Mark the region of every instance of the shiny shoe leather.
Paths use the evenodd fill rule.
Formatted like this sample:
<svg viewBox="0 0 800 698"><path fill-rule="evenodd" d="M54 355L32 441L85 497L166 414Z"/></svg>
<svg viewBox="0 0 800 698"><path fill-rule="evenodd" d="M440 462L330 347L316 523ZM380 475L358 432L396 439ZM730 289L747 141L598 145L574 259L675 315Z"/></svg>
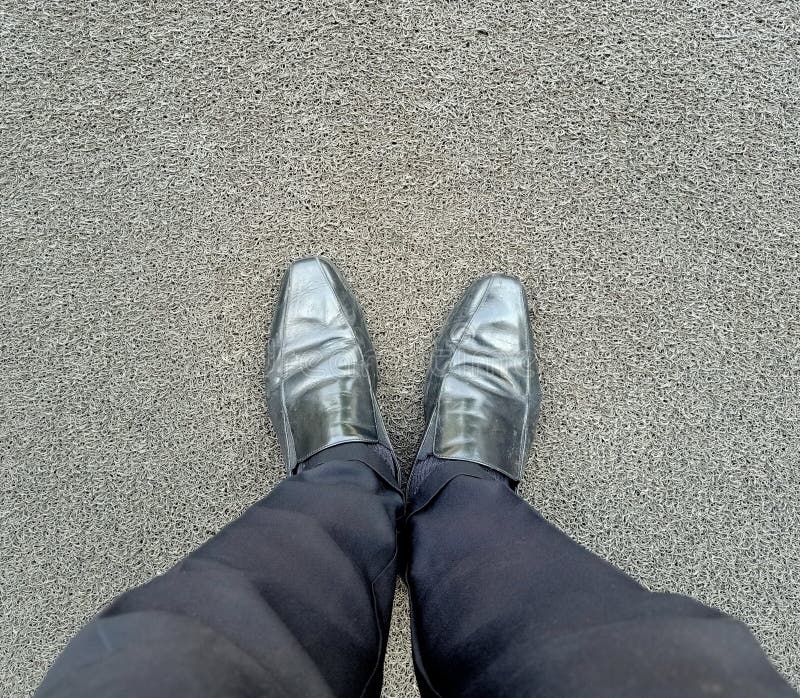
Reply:
<svg viewBox="0 0 800 698"><path fill-rule="evenodd" d="M494 274L476 280L467 290L451 314L439 338L425 387L425 408L426 430L417 458L417 462L433 455L443 459L470 461L503 473L516 485L521 478L538 416L541 395L533 340L528 318L528 308L524 289L518 280L504 275Z"/></svg>
<svg viewBox="0 0 800 698"><path fill-rule="evenodd" d="M313 257L296 261L286 272L279 295L267 350L266 387L269 410L290 474L295 472L298 464L325 448L347 442L380 443L392 449L379 412L374 393L377 377L375 354L357 301L332 263L322 258Z"/></svg>

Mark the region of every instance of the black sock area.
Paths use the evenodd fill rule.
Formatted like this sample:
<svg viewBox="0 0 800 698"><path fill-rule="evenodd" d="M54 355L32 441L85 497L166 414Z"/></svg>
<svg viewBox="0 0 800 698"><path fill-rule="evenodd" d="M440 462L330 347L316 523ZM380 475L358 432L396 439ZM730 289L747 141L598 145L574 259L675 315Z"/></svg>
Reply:
<svg viewBox="0 0 800 698"><path fill-rule="evenodd" d="M516 483L502 473L482 465L469 461L444 459L434 456L430 456L415 463L408 483L407 490L409 499L414 499L430 480L435 473L437 481L443 476L454 476L458 474L467 474L484 479L505 482L511 489L515 489Z"/></svg>

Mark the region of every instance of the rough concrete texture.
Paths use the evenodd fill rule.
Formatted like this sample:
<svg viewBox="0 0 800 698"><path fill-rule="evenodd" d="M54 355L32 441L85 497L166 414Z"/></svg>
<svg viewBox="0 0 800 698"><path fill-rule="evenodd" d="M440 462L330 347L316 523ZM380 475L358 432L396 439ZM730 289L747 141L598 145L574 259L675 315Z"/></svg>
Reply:
<svg viewBox="0 0 800 698"><path fill-rule="evenodd" d="M280 481L283 471L261 388L262 351L280 275L291 259L322 252L340 264L362 301L381 361L380 398L391 435L407 462L421 431L421 384L429 350L447 310L472 277L496 269L519 275L529 289L544 391L542 419L522 493L560 527L652 588L691 594L748 622L782 672L800 684L799 318L800 5L777 0L464 2L310 3L10 0L0 12L1 49L0 407L1 677L4 696L26 695L71 634L112 596L166 569ZM387 665L386 696L414 695L405 596L399 596Z"/></svg>

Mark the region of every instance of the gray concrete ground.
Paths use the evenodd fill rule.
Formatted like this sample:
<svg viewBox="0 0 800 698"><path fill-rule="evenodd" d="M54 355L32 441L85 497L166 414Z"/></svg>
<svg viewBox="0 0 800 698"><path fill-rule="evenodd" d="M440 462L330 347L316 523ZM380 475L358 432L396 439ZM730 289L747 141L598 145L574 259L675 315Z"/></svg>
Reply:
<svg viewBox="0 0 800 698"><path fill-rule="evenodd" d="M694 595L747 621L784 674L800 684L800 489L798 168L800 163L799 4L779 1L679 2L644 1L310 3L14 0L2 4L0 147L0 328L1 590L0 682L5 696L26 695L71 634L112 596L164 570L275 485L283 476L278 449L262 404L262 350L280 276L289 260L322 252L340 264L362 301L381 361L380 398L392 436L407 463L421 430L421 381L435 333L449 306L473 276L497 269L520 275L530 292L544 391L543 415L522 493L559 526L651 587ZM387 663L386 696L413 695L405 596L400 594Z"/></svg>

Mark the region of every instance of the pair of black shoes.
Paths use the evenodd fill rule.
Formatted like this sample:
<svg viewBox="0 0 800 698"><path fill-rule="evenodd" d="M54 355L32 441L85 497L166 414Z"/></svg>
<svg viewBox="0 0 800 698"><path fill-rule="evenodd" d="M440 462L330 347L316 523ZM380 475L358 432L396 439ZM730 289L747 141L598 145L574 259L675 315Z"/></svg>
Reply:
<svg viewBox="0 0 800 698"><path fill-rule="evenodd" d="M494 273L472 283L452 312L438 340L425 387L425 431L417 457L417 463L429 457L472 462L504 474L514 487L520 481L539 411L540 389L525 292L518 279ZM376 400L377 362L358 302L333 264L318 256L296 261L286 272L280 292L267 351L266 381L269 410L291 475L304 460L331 446L349 442L376 443L392 449Z"/></svg>

